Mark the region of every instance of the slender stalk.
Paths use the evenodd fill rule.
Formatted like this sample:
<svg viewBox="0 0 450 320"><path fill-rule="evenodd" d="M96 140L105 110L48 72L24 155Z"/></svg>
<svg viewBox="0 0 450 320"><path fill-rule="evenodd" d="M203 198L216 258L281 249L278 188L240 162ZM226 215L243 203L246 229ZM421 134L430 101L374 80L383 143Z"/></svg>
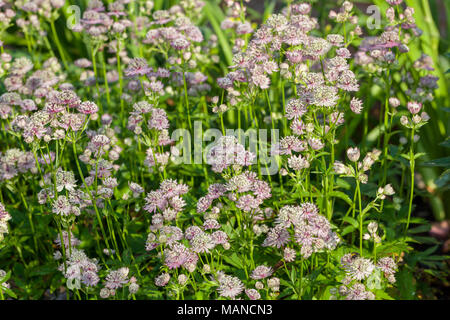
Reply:
<svg viewBox="0 0 450 320"><path fill-rule="evenodd" d="M105 58L103 51L101 51L101 58L104 81L104 85L105 85L107 100L109 106L110 103L110 93L109 86L108 82L106 69Z"/></svg>
<svg viewBox="0 0 450 320"><path fill-rule="evenodd" d="M98 75L96 61L96 51L98 51L91 46L91 54L93 66L94 73L96 86L97 94L97 101L99 105L100 113L103 113L103 108L101 103L100 102L100 90L98 82Z"/></svg>
<svg viewBox="0 0 450 320"><path fill-rule="evenodd" d="M275 129L274 121L272 113L272 109L269 96L268 91L269 90L264 90L266 99L269 107L271 121L272 127L272 129Z"/></svg>
<svg viewBox="0 0 450 320"><path fill-rule="evenodd" d="M38 252L38 246L37 241L35 228L34 223L32 218L32 214L29 208L26 200L21 190L19 188L19 193L26 211L27 215L30 225L31 228L34 245L36 251L36 255Z"/></svg>
<svg viewBox="0 0 450 320"><path fill-rule="evenodd" d="M183 81L184 91L185 105L187 113L189 126L189 129L192 130L192 127L190 113L188 96L187 89L187 85L185 73L185 72L183 68Z"/></svg>
<svg viewBox="0 0 450 320"><path fill-rule="evenodd" d="M102 222L96 203L96 202L88 186L85 181L84 176L79 163L77 154L76 149L76 145L75 140L72 144L73 148L73 152L77 167L79 173L83 183L87 191L95 210L96 216L101 229L102 234L104 238L108 251L111 252L109 244ZM112 258L114 259L114 257L112 254Z"/></svg>
<svg viewBox="0 0 450 320"><path fill-rule="evenodd" d="M117 63L117 68L119 79L119 87L121 111L121 117L123 120L125 125L125 119L124 102L122 97L123 93L123 78L121 66L120 51L121 47L120 46L120 40L121 39L117 38L116 61Z"/></svg>
<svg viewBox="0 0 450 320"><path fill-rule="evenodd" d="M385 81L386 85L386 92L384 111L384 134L383 155L384 153L383 160L383 176L381 185L385 185L386 183L387 176L388 152L388 145L390 136L389 115L389 102L390 88L391 84L390 83L389 70L388 68Z"/></svg>
<svg viewBox="0 0 450 320"><path fill-rule="evenodd" d="M301 300L303 292L303 258L301 255L300 264L300 288L299 299Z"/></svg>
<svg viewBox="0 0 450 320"><path fill-rule="evenodd" d="M360 248L360 254L362 257L363 251L362 247L363 241L363 218L362 205L361 196L360 183L358 179L356 180L357 186L358 195L359 211L359 220L360 242L359 244Z"/></svg>
<svg viewBox="0 0 450 320"><path fill-rule="evenodd" d="M58 36L56 30L54 23L54 19L51 19L50 22L52 32L54 39L55 42L61 58L64 65L65 69L68 69L68 67L64 53Z"/></svg>
<svg viewBox="0 0 450 320"><path fill-rule="evenodd" d="M405 231L405 235L408 230L410 222L410 220L412 209L412 205L414 194L414 185L415 181L414 180L415 172L415 168L414 147L414 136L415 132L414 127L411 132L410 145L410 177L411 181L410 190L410 195L408 212L407 223Z"/></svg>

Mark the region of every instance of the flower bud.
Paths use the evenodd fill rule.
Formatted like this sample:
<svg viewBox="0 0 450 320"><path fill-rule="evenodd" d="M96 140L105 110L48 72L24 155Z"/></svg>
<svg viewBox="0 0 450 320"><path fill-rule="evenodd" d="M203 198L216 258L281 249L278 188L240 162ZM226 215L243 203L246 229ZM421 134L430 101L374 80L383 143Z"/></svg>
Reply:
<svg viewBox="0 0 450 320"><path fill-rule="evenodd" d="M412 101L410 102L408 102L407 107L411 114L417 114L421 109L422 108L422 104L418 102Z"/></svg>
<svg viewBox="0 0 450 320"><path fill-rule="evenodd" d="M377 222L373 221L368 224L368 230L370 234L372 234L376 233L376 232L378 228L378 226Z"/></svg>
<svg viewBox="0 0 450 320"><path fill-rule="evenodd" d="M359 160L360 156L360 152L358 148L356 147L354 148L349 148L347 151L347 155L350 161L355 162Z"/></svg>

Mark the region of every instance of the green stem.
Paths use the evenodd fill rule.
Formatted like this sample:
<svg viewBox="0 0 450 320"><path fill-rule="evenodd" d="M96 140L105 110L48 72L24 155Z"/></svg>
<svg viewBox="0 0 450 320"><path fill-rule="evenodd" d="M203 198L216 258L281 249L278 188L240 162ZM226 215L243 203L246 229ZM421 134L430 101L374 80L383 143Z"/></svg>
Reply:
<svg viewBox="0 0 450 320"><path fill-rule="evenodd" d="M120 53L120 40L121 39L117 38L116 61L117 63L117 68L119 79L119 90L120 94L121 114L121 118L122 118L124 122L123 124L125 125L124 105L124 102L122 97L123 93L123 79L121 66Z"/></svg>
<svg viewBox="0 0 450 320"><path fill-rule="evenodd" d="M363 249L362 251L363 237L363 215L362 208L361 193L359 180L356 180L357 184L358 197L359 209L359 221L360 241L359 246L360 244L360 254L362 257Z"/></svg>
<svg viewBox="0 0 450 320"><path fill-rule="evenodd" d="M388 126L389 122L389 104L390 86L389 69L388 68L385 81L386 85L386 93L384 111L384 134L383 155L384 153L383 162L383 177L381 185L385 185L386 184L387 174L387 170L388 158L387 160L388 152L388 146L390 135L390 127Z"/></svg>
<svg viewBox="0 0 450 320"><path fill-rule="evenodd" d="M93 66L94 73L96 86L97 94L97 101L99 105L100 110L100 114L104 113L103 112L103 108L101 103L100 102L100 90L98 82L98 75L96 61L96 49L94 49L91 45L91 54Z"/></svg>
<svg viewBox="0 0 450 320"><path fill-rule="evenodd" d="M187 84L186 80L185 71L183 68L183 81L184 91L185 105L187 112L189 127L190 130L192 130L192 127L190 113L188 96L187 89Z"/></svg>

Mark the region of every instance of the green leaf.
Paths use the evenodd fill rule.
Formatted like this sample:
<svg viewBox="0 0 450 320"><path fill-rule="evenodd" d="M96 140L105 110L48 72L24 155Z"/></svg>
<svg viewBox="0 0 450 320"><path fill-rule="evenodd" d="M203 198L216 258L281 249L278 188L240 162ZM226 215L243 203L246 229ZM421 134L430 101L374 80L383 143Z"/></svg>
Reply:
<svg viewBox="0 0 450 320"><path fill-rule="evenodd" d="M0 284L5 282L8 281L11 276L11 271L8 271L6 274L6 275L1 278L0 279Z"/></svg>
<svg viewBox="0 0 450 320"><path fill-rule="evenodd" d="M47 264L36 269L31 271L29 275L32 276L41 276L49 274L54 273L57 271L54 265Z"/></svg>
<svg viewBox="0 0 450 320"><path fill-rule="evenodd" d="M296 268L293 267L291 271L290 277L292 282L295 283L296 279L297 279Z"/></svg>
<svg viewBox="0 0 450 320"><path fill-rule="evenodd" d="M424 244L439 244L440 242L434 238L430 237L420 236L413 236L413 239L419 243Z"/></svg>
<svg viewBox="0 0 450 320"><path fill-rule="evenodd" d="M223 256L224 260L228 263L240 269L244 269L244 266L239 258L236 253L234 253L230 256L232 257Z"/></svg>
<svg viewBox="0 0 450 320"><path fill-rule="evenodd" d="M272 0L267 6L267 4L265 5L264 16L263 22L265 22L267 18L271 15L274 9L277 2L276 0Z"/></svg>
<svg viewBox="0 0 450 320"><path fill-rule="evenodd" d="M447 138L445 141L440 143L439 145L444 146L442 147L450 148L450 138Z"/></svg>
<svg viewBox="0 0 450 320"><path fill-rule="evenodd" d="M411 248L407 243L402 240L396 240L398 241L389 242L382 245L378 247L377 252L377 253L381 255L384 254L393 254L391 253L401 254L402 252L409 251Z"/></svg>
<svg viewBox="0 0 450 320"><path fill-rule="evenodd" d="M414 159L417 159L421 157L426 155L426 153L422 152L420 153L418 153L414 155Z"/></svg>
<svg viewBox="0 0 450 320"><path fill-rule="evenodd" d="M410 155L408 154L400 154L400 156L408 160L410 160Z"/></svg>
<svg viewBox="0 0 450 320"><path fill-rule="evenodd" d="M405 269L403 269L396 273L397 287L400 292L400 297L401 299L410 300L415 300L416 298L416 288L414 279L412 274L409 270Z"/></svg>
<svg viewBox="0 0 450 320"><path fill-rule="evenodd" d="M329 192L329 194L330 196L339 198L343 200L348 204L351 206L353 205L353 202L348 195L340 191L331 191L333 192Z"/></svg>
<svg viewBox="0 0 450 320"><path fill-rule="evenodd" d="M216 15L217 11L221 11L220 8L213 8L213 5L209 2L205 2L204 11L216 34L225 57L228 66L232 64L233 57L231 48L227 38L224 34L221 28L219 23L216 18L217 14Z"/></svg>
<svg viewBox="0 0 450 320"><path fill-rule="evenodd" d="M433 167L443 167L450 168L450 157L443 157L445 158L441 158L429 161L422 164L422 166Z"/></svg>
<svg viewBox="0 0 450 320"><path fill-rule="evenodd" d="M409 229L408 232L409 233L413 233L411 234L417 233L421 233L429 231L431 227L429 226L431 225L423 225L413 228Z"/></svg>
<svg viewBox="0 0 450 320"><path fill-rule="evenodd" d="M411 217L410 219L410 223L419 224L428 224L429 222L423 218L417 217ZM397 220L398 223L402 223L406 224L408 220L406 219L408 218L402 218Z"/></svg>
<svg viewBox="0 0 450 320"><path fill-rule="evenodd" d="M446 187L449 188L450 180L450 169L448 169L444 171L435 182L438 188L442 188Z"/></svg>
<svg viewBox="0 0 450 320"><path fill-rule="evenodd" d="M393 298L388 294L384 291L382 290L376 290L375 293L376 298L378 298L384 300L396 300Z"/></svg>

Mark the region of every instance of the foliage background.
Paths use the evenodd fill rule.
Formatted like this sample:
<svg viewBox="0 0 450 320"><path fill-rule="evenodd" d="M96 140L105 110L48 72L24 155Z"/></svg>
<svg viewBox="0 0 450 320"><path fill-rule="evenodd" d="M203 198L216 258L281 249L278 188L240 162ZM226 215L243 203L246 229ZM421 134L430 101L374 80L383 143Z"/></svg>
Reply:
<svg viewBox="0 0 450 320"><path fill-rule="evenodd" d="M431 103L432 109L427 110L431 118L429 124L423 128L421 138L418 144L418 152L427 153L416 166L421 175L417 191L415 215L425 218L432 222L450 220L450 142L449 138L450 122L450 99L449 95L450 53L449 48L450 18L450 1L442 0L406 0L407 5L415 8L415 16L418 27L424 32L418 45L410 47L409 58L413 62L424 53L433 58L435 70L433 74L439 77L439 88L435 92L435 100ZM405 273L400 280L402 298L412 298L406 293L414 286L420 286L423 298L449 298L449 284L433 278L428 278L426 274L420 275L420 263L427 263L426 257L434 253L445 252L444 242L449 242L447 234L447 239L434 240L430 237L427 243L418 246L423 251L412 257L419 266L419 271L414 275ZM70 15L66 9L71 5L79 5L84 12L86 1L69 0L62 11L64 14L55 22L58 34L67 57L72 61L89 55L80 35L72 32L66 26L66 21ZM219 0L208 0L204 10L203 18L218 35L221 59L220 66L224 74L232 58L231 45L220 28L220 22L225 16ZM285 3L279 0L252 0L249 4L248 13L252 22L259 24L272 13L280 9ZM4 35L5 47L12 48L13 57L27 54L25 38L17 37L16 30L10 29ZM324 22L330 10L336 7L336 0L312 0L314 11L313 15L318 17L319 21ZM368 6L374 4L380 7L382 14L388 6L384 0L359 0L353 2L363 13ZM167 9L174 4L174 0L154 0L155 9ZM375 98L369 104L374 117L377 117L382 102ZM24 284L29 289L28 298L38 298L44 293ZM356 121L348 127L348 135L361 130L360 124ZM41 268L28 276L36 279L46 274L45 268ZM378 135L378 128L374 128L369 134L369 142L376 142ZM405 86L398 78L395 84L397 92L405 92ZM375 85L371 89L374 98L383 89ZM418 231L418 235L428 235L429 227ZM407 98L404 93L400 97L403 105ZM227 119L232 123L237 120L232 118ZM329 24L321 28L332 28ZM5 92L0 86L0 93ZM316 8L321 8L320 13Z"/></svg>

